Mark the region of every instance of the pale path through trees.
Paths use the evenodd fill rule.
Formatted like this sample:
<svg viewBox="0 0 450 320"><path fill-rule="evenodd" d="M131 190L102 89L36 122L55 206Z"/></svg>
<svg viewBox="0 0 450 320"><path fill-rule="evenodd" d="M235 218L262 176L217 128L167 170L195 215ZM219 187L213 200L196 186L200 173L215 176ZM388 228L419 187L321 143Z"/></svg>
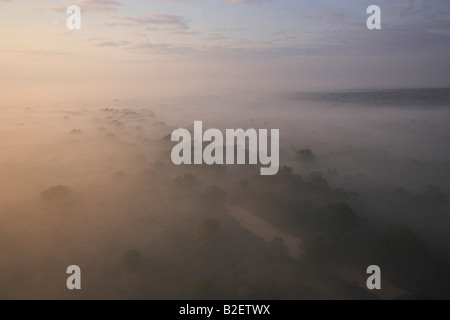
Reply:
<svg viewBox="0 0 450 320"><path fill-rule="evenodd" d="M282 231L274 227L274 226L250 212L246 209L242 207L233 205L227 205L228 213L236 219L242 226L258 236L263 238L269 242L274 238L278 237L283 239L283 243L287 246L289 253L292 258L299 261L303 253L302 246L302 239L299 238Z"/></svg>

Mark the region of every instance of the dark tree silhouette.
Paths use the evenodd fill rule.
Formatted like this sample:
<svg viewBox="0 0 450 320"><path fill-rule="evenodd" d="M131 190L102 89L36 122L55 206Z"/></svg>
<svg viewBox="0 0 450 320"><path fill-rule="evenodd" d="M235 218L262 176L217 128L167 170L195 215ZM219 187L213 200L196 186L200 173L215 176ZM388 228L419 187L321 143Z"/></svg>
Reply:
<svg viewBox="0 0 450 320"><path fill-rule="evenodd" d="M314 162L316 159L316 157L313 152L309 149L303 149L296 152L296 159L297 159L302 162Z"/></svg>
<svg viewBox="0 0 450 320"><path fill-rule="evenodd" d="M68 186L58 185L57 186L53 186L47 189L43 190L40 194L40 198L45 201L53 201L63 199L67 197L71 192L71 190Z"/></svg>

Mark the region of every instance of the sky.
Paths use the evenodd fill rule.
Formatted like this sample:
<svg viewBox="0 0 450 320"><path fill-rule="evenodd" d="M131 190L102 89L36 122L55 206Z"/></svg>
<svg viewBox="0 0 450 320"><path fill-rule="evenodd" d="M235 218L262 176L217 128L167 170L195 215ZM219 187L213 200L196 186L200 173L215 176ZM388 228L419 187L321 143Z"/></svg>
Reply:
<svg viewBox="0 0 450 320"><path fill-rule="evenodd" d="M306 0L302 1L288 0L157 0L151 1L133 0L127 1L111 0L46 1L38 0L0 0L0 88L1 100L11 103L20 99L101 97L112 94L125 97L139 97L153 95L247 91L292 91L424 87L450 87L450 0L417 1L399 0L348 0L336 1ZM72 3L81 7L81 30L68 30L66 26L66 9ZM373 4L381 6L381 30L367 30L367 7Z"/></svg>

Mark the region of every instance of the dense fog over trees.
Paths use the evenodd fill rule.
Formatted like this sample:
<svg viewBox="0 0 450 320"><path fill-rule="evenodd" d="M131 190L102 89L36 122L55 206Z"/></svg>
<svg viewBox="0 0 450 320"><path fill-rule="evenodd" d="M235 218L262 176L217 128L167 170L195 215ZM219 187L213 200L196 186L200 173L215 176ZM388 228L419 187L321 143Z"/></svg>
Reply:
<svg viewBox="0 0 450 320"><path fill-rule="evenodd" d="M448 88L436 90L312 93L259 93L161 99L152 101L118 100L89 103L10 105L2 107L0 122L0 209L0 298L228 299L389 299L450 298L450 238L449 234L450 156L448 129L450 121ZM205 128L280 129L280 168L276 176L259 175L260 165L173 165L169 154L175 144L169 138L175 128L191 129L195 120L202 120ZM69 291L66 287L66 267L73 264L80 266L82 273L82 291ZM369 291L366 287L366 267L378 264L382 271L382 290Z"/></svg>

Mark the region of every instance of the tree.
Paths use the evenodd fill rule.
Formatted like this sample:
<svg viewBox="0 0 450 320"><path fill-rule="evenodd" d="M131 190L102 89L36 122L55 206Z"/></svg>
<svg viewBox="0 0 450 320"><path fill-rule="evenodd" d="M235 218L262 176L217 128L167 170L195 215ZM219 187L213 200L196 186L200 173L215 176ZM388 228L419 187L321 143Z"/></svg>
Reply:
<svg viewBox="0 0 450 320"><path fill-rule="evenodd" d="M272 253L277 256L283 256L288 255L288 247L285 245L284 240L282 237L273 237L269 242L269 246L271 250Z"/></svg>
<svg viewBox="0 0 450 320"><path fill-rule="evenodd" d="M40 198L45 201L55 201L67 198L67 196L71 194L71 190L68 186L58 185L57 186L53 186L47 189L43 190L40 194Z"/></svg>
<svg viewBox="0 0 450 320"><path fill-rule="evenodd" d="M409 264L422 257L426 250L426 243L405 225L394 225L376 235L372 241L371 245L371 249L373 253L377 258L397 264Z"/></svg>
<svg viewBox="0 0 450 320"><path fill-rule="evenodd" d="M143 260L142 256L139 251L138 251L134 249L130 249L125 252L122 256L120 260L121 263L127 272L136 272L142 270L143 266Z"/></svg>
<svg viewBox="0 0 450 320"><path fill-rule="evenodd" d="M325 180L320 172L313 172L310 174L310 178L308 182L308 185L312 190L321 194L327 193L331 191L331 189L327 181Z"/></svg>
<svg viewBox="0 0 450 320"><path fill-rule="evenodd" d="M196 223L194 230L194 238L201 241L209 243L211 241L215 238L221 227L220 221L216 219L211 218L207 218L201 220Z"/></svg>
<svg viewBox="0 0 450 320"><path fill-rule="evenodd" d="M325 220L326 224L330 226L332 229L339 230L351 229L355 226L358 220L357 214L351 209L348 204L338 202L340 203L333 203L326 206Z"/></svg>
<svg viewBox="0 0 450 320"><path fill-rule="evenodd" d="M296 152L296 159L302 162L305 162L310 163L315 161L316 159L316 157L313 152L309 149L302 149Z"/></svg>
<svg viewBox="0 0 450 320"><path fill-rule="evenodd" d="M219 207L224 205L227 198L227 194L225 190L222 189L217 186L213 185L214 186L210 186L206 187L202 193L201 197L204 204L214 206L214 207L219 206Z"/></svg>
<svg viewBox="0 0 450 320"><path fill-rule="evenodd" d="M174 180L175 184L181 187L183 187L190 188L195 186L198 184L198 180L191 174L183 174L185 175L177 176Z"/></svg>

